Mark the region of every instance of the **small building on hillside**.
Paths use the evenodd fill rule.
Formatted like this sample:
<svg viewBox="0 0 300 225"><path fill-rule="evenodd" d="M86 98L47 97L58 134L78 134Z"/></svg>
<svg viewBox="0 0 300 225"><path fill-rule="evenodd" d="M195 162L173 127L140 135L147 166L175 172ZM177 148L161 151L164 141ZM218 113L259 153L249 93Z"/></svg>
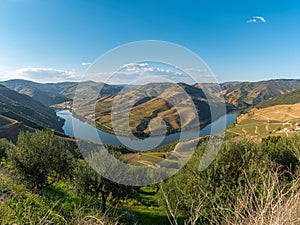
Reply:
<svg viewBox="0 0 300 225"><path fill-rule="evenodd" d="M287 133L287 131L291 132L296 131L300 131L300 124L298 123L294 123L296 124L286 128L284 128L284 132L285 130Z"/></svg>

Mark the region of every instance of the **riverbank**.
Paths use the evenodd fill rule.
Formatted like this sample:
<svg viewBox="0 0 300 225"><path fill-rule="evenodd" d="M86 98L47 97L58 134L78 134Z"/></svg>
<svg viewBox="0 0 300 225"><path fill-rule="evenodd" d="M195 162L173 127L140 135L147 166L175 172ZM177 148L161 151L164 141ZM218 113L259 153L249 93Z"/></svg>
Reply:
<svg viewBox="0 0 300 225"><path fill-rule="evenodd" d="M55 113L66 121L63 127L65 134L69 136L87 140L98 143L103 144L109 144L113 146L125 146L129 143L135 150L140 149L145 147L142 146L153 146L158 147L169 143L175 141L179 140L183 140L195 138L206 135L218 133L223 130L234 122L236 118L236 113L232 114L228 114L223 116L217 120L211 123L199 130L182 131L180 132L162 136L153 136L144 139L132 138L124 136L117 136L101 130L93 126L86 120L82 121L81 118L76 115L72 112L68 110L59 110Z"/></svg>

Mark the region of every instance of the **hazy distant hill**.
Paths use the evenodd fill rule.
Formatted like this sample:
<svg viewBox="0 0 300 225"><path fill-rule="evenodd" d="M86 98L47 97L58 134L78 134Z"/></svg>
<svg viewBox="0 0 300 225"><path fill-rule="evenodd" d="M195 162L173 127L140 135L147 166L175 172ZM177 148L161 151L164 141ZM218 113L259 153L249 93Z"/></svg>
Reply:
<svg viewBox="0 0 300 225"><path fill-rule="evenodd" d="M54 111L50 108L41 104L41 103L28 96L9 89L2 85L0 85L0 114L11 119L16 120L30 127L37 128L52 128L59 131L63 131L61 128L64 122L59 120Z"/></svg>
<svg viewBox="0 0 300 225"><path fill-rule="evenodd" d="M235 106L238 110L244 109L257 104L267 99L281 95L293 90L300 88L300 79L280 79L276 80L272 80L255 82L243 82L231 84L230 83L221 84L222 88L225 91L223 92L227 102Z"/></svg>
<svg viewBox="0 0 300 225"><path fill-rule="evenodd" d="M43 84L30 81L26 80L16 79L15 80L11 80L0 83L5 86L20 93L25 94L33 98L43 104L48 106L53 105L72 100L76 91L81 92L87 92L92 89L96 90L101 88L101 94L110 94L115 93L120 91L124 87L121 85L110 85L102 83L99 83L91 81L82 82L78 89L77 89L79 82L69 82L53 83L49 83Z"/></svg>
<svg viewBox="0 0 300 225"><path fill-rule="evenodd" d="M49 85L46 85L33 82L24 80L10 80L8 81L2 82L3 85L12 90L14 90L22 94L25 94L29 96L38 101L44 105L48 106L61 103L67 101L72 100L61 94L54 88Z"/></svg>

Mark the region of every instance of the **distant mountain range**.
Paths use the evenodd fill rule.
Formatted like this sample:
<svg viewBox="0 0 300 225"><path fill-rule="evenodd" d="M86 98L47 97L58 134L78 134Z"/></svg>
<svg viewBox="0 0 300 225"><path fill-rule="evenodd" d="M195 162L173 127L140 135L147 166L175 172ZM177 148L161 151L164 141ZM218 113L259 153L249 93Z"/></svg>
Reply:
<svg viewBox="0 0 300 225"><path fill-rule="evenodd" d="M77 82L48 83L44 84L34 82L26 80L16 79L12 80L5 81L0 83L10 89L18 92L22 94L25 94L33 98L43 104L49 106L62 103L62 102L71 101L74 97L77 88L79 83ZM81 92L86 91L93 89L97 89L102 86L102 92L100 93L107 94L114 93L121 90L123 86L115 85L111 86L103 83L99 83L91 81L82 82L80 86L82 89L77 91Z"/></svg>
<svg viewBox="0 0 300 225"><path fill-rule="evenodd" d="M209 95L208 96L200 89L196 87L181 83L180 84L168 83L152 83L141 86L133 86L127 89L120 94L121 97L120 102L117 103L115 113L121 115L125 115L130 112L129 120L130 128L136 136L146 136L150 134L149 125L152 119L159 117L163 119L168 133L173 133L183 129L190 129L199 126L198 117L201 125L205 125L211 122L211 109L214 109L215 119L222 116L222 110L218 110L222 103L219 98ZM112 115L112 106L117 97L114 93L109 95L102 95L98 98L96 106L95 119L99 128L109 132L113 132L111 121ZM126 127L127 120L124 120L124 116L115 116L114 122L122 129L118 131L122 134L123 132L122 127ZM196 114L194 112L191 103L194 103ZM233 107L228 107L229 112L233 110ZM210 105L207 99L211 98Z"/></svg>
<svg viewBox="0 0 300 225"><path fill-rule="evenodd" d="M258 104L263 101L289 92L300 88L300 79L277 79L273 80L253 82L231 82L221 83L220 85L224 92L220 93L218 91L214 90L214 86L211 87L212 84L197 84L194 86L201 88L207 92L217 96L223 95L227 103L232 105L238 110L242 110L254 105Z"/></svg>
<svg viewBox="0 0 300 225"><path fill-rule="evenodd" d="M25 80L10 80L1 83L8 88L1 87L2 92L6 95L1 99L0 103L2 107L0 114L16 120L34 124L33 126L48 127L52 127L59 130L62 126L57 121L54 111L47 106L60 104L69 101L71 103L76 92L85 97L78 103L84 110L77 113L81 116L91 119L91 114L99 129L112 132L111 123L111 108L114 97L126 86L122 85L111 85L89 81L81 83L71 82L41 84ZM208 124L211 120L210 111L207 98L214 99L214 103L217 108L219 98L224 96L228 112L243 110L256 105L263 107L263 104L276 104L282 102L287 102L286 98L292 99L294 97L276 97L288 93L292 95L293 91L300 88L300 79L279 79L273 80L254 82L228 82L220 84L221 90L214 84L196 84L192 85L184 84L178 84L185 92L189 94L196 107L201 124ZM130 128L138 135L145 135L149 134L149 124L150 120L158 116L164 118L169 132L175 132L194 123L194 117L192 114L184 124L180 124L178 114L173 106L162 98L156 97L158 93L163 96L168 96L172 95L178 101L184 104L184 100L176 88L177 85L155 84L148 84L143 86L134 86L123 92L124 97L128 99L127 104L132 103L134 97L144 95L143 99L133 104L133 106L130 110ZM95 103L91 101L91 92L94 93L101 88L101 92L98 97L96 103L96 112L93 112Z"/></svg>
<svg viewBox="0 0 300 225"><path fill-rule="evenodd" d="M224 90L224 96L226 99L227 103L234 105L238 110L244 109L254 105L258 104L263 101L289 92L300 88L300 79L278 79L276 80L271 80L255 82L227 83L221 84L221 86Z"/></svg>
<svg viewBox="0 0 300 225"><path fill-rule="evenodd" d="M247 108L250 106L255 105L265 100L300 88L300 79L276 79L272 80L253 82L231 82L221 83L220 86L223 90L221 94L214 84L202 84L186 85L189 86L199 88L211 95L218 96L224 95L227 103L233 105L238 109ZM45 105L58 104L65 101L73 99L77 87L79 83L75 82L47 83L43 84L25 80L16 79L3 82L0 83L7 87L20 93L26 94L40 102ZM95 90L102 86L101 95L113 94L117 93L124 88L124 85L111 85L90 81L82 82L80 86L82 90L77 90L79 92L93 89Z"/></svg>

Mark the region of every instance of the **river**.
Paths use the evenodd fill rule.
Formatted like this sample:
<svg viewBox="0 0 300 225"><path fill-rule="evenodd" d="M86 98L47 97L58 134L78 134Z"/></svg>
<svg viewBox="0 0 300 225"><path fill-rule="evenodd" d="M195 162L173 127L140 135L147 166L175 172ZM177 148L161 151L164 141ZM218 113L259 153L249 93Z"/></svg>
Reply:
<svg viewBox="0 0 300 225"><path fill-rule="evenodd" d="M193 138L210 134L220 133L224 128L225 121L226 123L226 127L233 123L236 119L237 113L228 114L221 117L212 123L206 126L200 131L183 131L185 132L171 134L164 137L151 137L141 140L140 139L136 140L131 139L130 137L118 136L104 132L96 128L91 125L76 118L72 114L69 110L58 110L56 113L59 117L64 119L65 121L63 128L65 134L69 136L87 140L98 143L107 144L114 146L126 145L127 147L129 146L123 143L130 143L132 149L141 150L141 146L148 146L151 150L154 142L156 147L161 146L177 140L181 140Z"/></svg>

